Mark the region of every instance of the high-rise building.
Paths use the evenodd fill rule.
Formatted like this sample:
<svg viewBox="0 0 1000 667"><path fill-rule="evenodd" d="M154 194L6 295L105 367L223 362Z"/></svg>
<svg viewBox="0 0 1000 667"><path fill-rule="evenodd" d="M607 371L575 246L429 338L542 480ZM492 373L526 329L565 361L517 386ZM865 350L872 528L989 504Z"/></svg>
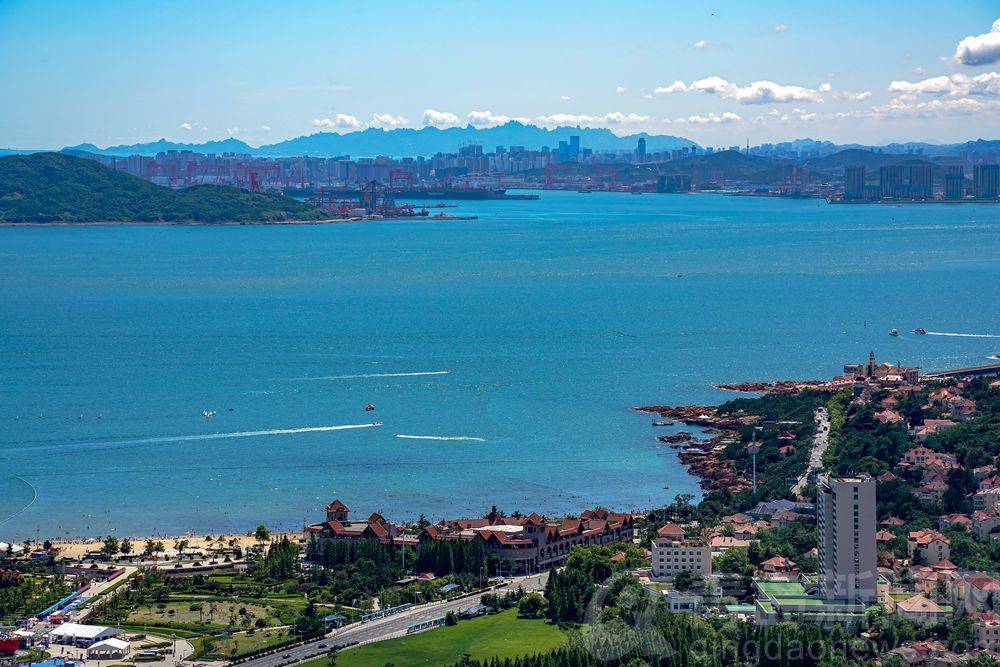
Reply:
<svg viewBox="0 0 1000 667"><path fill-rule="evenodd" d="M965 189L964 168L961 166L952 166L947 168L944 178L944 198L950 200L956 200L964 198L965 194Z"/></svg>
<svg viewBox="0 0 1000 667"><path fill-rule="evenodd" d="M903 176L903 168L899 165L885 165L880 167L879 174L879 182L882 198L890 198L895 197L900 187L904 185Z"/></svg>
<svg viewBox="0 0 1000 667"><path fill-rule="evenodd" d="M981 199L994 199L1000 196L1000 165L996 164L979 164L974 167L973 191L976 198Z"/></svg>
<svg viewBox="0 0 1000 667"><path fill-rule="evenodd" d="M851 200L860 199L864 198L865 175L865 167L862 165L854 165L852 166L845 166L844 173L844 179L845 189L844 193L845 199Z"/></svg>
<svg viewBox="0 0 1000 667"><path fill-rule="evenodd" d="M644 160L646 153L646 142L645 138L639 138L637 144L637 157L640 162Z"/></svg>
<svg viewBox="0 0 1000 667"><path fill-rule="evenodd" d="M933 176L932 165L928 164L917 164L909 166L908 172L910 197L914 199L933 199Z"/></svg>
<svg viewBox="0 0 1000 667"><path fill-rule="evenodd" d="M863 603L875 602L877 597L876 522L876 482L868 475L853 477L835 477L821 475L817 481L818 562L820 593L827 600L859 601Z"/></svg>
<svg viewBox="0 0 1000 667"><path fill-rule="evenodd" d="M580 135L572 135L569 139L569 156L571 159L575 159L579 157L580 151Z"/></svg>

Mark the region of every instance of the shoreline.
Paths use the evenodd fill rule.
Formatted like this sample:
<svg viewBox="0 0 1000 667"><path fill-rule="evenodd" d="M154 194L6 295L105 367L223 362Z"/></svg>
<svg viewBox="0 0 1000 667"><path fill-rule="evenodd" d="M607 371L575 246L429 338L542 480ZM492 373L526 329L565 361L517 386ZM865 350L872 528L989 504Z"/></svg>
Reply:
<svg viewBox="0 0 1000 667"><path fill-rule="evenodd" d="M757 417L747 416L741 418L719 417L717 406L687 405L679 406L650 405L632 407L634 412L652 414L684 424L702 429L702 434L712 436L705 440L688 431L656 436L657 440L678 451L678 459L688 474L698 480L700 488L705 492L721 491L726 489L736 492L750 487L750 483L733 468L730 461L721 458L722 451L728 443L739 437L739 428L757 421Z"/></svg>
<svg viewBox="0 0 1000 667"><path fill-rule="evenodd" d="M0 221L0 227L90 227L145 226L185 226L200 227L223 226L271 226L294 225L324 225L331 224L364 223L403 221L418 218L418 216L411 217L385 217L374 220L359 218L332 218L317 220L246 221L205 222L201 221L97 221L75 222L58 221L52 222L20 222ZM437 220L451 220L456 218L440 218Z"/></svg>

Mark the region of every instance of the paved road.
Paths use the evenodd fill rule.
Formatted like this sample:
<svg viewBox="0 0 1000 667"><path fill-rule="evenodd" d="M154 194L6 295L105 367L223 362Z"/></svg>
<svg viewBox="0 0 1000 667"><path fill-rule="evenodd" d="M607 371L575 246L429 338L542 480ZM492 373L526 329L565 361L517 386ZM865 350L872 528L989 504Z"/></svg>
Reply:
<svg viewBox="0 0 1000 667"><path fill-rule="evenodd" d="M392 616L365 623L356 623L336 630L322 638L301 646L258 658L242 664L241 667L274 667L296 663L326 653L331 646L352 643L370 643L391 638L405 634L406 628L418 622L429 620L445 615L449 611L461 611L479 603L482 593L468 597L418 606ZM501 593L521 587L528 591L544 589L547 578L547 572L535 575L513 578L507 587L499 589L495 592ZM325 648L320 648L318 644L325 644Z"/></svg>
<svg viewBox="0 0 1000 667"><path fill-rule="evenodd" d="M818 407L815 412L816 430L814 434L814 440L810 455L809 463L806 470L798 479L791 489L792 493L797 495L801 493L807 482L809 476L812 472L821 468L823 456L829 443L829 415L826 407Z"/></svg>

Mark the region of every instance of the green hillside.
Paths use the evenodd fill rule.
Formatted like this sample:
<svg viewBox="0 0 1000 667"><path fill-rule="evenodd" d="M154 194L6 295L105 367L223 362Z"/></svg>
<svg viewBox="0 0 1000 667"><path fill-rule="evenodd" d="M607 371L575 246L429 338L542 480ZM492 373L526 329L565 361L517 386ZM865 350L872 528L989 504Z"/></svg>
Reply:
<svg viewBox="0 0 1000 667"><path fill-rule="evenodd" d="M324 211L280 195L255 193L227 186L199 185L177 190L156 185L139 178L113 170L94 161L57 153L0 156L0 222L196 222L211 223L234 222L275 222L287 220L314 220L329 217Z"/></svg>

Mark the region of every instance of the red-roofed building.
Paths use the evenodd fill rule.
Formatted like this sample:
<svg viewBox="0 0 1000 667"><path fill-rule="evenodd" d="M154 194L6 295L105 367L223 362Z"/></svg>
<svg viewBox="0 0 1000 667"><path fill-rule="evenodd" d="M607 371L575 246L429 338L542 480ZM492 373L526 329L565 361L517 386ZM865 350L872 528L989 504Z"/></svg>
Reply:
<svg viewBox="0 0 1000 667"><path fill-rule="evenodd" d="M973 520L967 515L958 513L941 516L939 519L939 528L942 530L950 526L961 526L967 532L972 532Z"/></svg>
<svg viewBox="0 0 1000 667"><path fill-rule="evenodd" d="M896 424L904 421L904 417L896 411L888 409L886 409L879 412L875 413L874 418L878 421L884 424Z"/></svg>
<svg viewBox="0 0 1000 667"><path fill-rule="evenodd" d="M952 603L958 608L969 614L981 611L1000 611L1000 581L990 575L983 572L977 572L961 574L957 571L951 574L949 585L949 593Z"/></svg>
<svg viewBox="0 0 1000 667"><path fill-rule="evenodd" d="M876 541L880 543L885 543L892 542L896 537L892 532L885 530L878 530L875 535Z"/></svg>
<svg viewBox="0 0 1000 667"><path fill-rule="evenodd" d="M917 531L910 532L908 536L908 552L911 559L918 553L924 562L931 565L950 558L950 539L933 529L924 529Z"/></svg>
<svg viewBox="0 0 1000 667"><path fill-rule="evenodd" d="M974 631L976 646L982 649L992 651L997 651L1000 647L1000 615L992 611L985 611L971 616Z"/></svg>
<svg viewBox="0 0 1000 667"><path fill-rule="evenodd" d="M349 508L337 499L325 508L327 518L326 522L305 526L305 536L309 552L315 555L322 553L323 543L329 541L359 541L371 539L386 543L403 540L401 529L389 523L379 513L372 513L366 521L348 521Z"/></svg>
<svg viewBox="0 0 1000 667"><path fill-rule="evenodd" d="M672 523L666 523L656 531L658 536L676 540L683 540L685 537L685 533L684 529L677 525Z"/></svg>
<svg viewBox="0 0 1000 667"><path fill-rule="evenodd" d="M982 540L986 539L998 527L1000 527L1000 513L995 511L983 510L975 510L972 519L973 520L971 532L977 539Z"/></svg>
<svg viewBox="0 0 1000 667"><path fill-rule="evenodd" d="M634 534L634 520L631 514L612 513L603 508L584 511L579 518L566 518L557 522L535 513L523 518L503 517L495 509L484 519L460 519L444 521L424 529L419 539L450 540L469 540L482 539L485 553L496 555L514 573L536 572L562 563L574 547L583 547L631 541Z"/></svg>

